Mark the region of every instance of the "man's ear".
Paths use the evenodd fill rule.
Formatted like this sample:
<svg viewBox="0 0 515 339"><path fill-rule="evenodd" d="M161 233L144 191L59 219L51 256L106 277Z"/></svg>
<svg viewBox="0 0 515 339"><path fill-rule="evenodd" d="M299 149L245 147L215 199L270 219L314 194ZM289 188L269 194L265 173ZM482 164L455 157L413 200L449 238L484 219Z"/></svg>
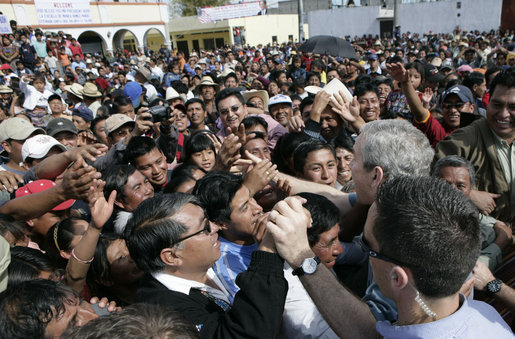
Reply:
<svg viewBox="0 0 515 339"><path fill-rule="evenodd" d="M182 263L182 259L180 255L180 250L179 250L172 248L164 248L160 253L160 258L163 263L167 266L176 267L180 266Z"/></svg>
<svg viewBox="0 0 515 339"><path fill-rule="evenodd" d="M390 276L390 281L391 287L393 291L397 291L401 290L408 284L409 280L409 274L405 269L400 266L394 266L391 271Z"/></svg>
<svg viewBox="0 0 515 339"><path fill-rule="evenodd" d="M114 205L115 205L124 210L125 210L125 204L123 202L116 200L114 201Z"/></svg>
<svg viewBox="0 0 515 339"><path fill-rule="evenodd" d="M30 219L26 221L27 225L31 227L32 229L34 226L34 222L33 220L35 219Z"/></svg>
<svg viewBox="0 0 515 339"><path fill-rule="evenodd" d="M2 148L8 153L11 153L11 147L10 143L9 143L6 141L2 141L1 144Z"/></svg>
<svg viewBox="0 0 515 339"><path fill-rule="evenodd" d="M377 187L384 181L385 175L384 177L384 172L382 168L378 166L375 166L372 171L373 171L372 186L377 189Z"/></svg>

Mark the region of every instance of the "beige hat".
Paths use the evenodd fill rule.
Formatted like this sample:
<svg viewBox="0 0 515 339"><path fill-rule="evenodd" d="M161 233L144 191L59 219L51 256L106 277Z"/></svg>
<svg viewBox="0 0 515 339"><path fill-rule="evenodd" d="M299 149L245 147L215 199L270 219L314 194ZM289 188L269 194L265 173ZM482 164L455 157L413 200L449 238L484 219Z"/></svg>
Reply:
<svg viewBox="0 0 515 339"><path fill-rule="evenodd" d="M90 82L88 82L84 85L83 90L83 96L91 97L94 98L101 97L102 95L102 94L99 90L98 92L98 87L94 84Z"/></svg>
<svg viewBox="0 0 515 339"><path fill-rule="evenodd" d="M200 92L200 90L202 86L213 86L216 93L219 89L219 85L214 82L211 76L203 76L200 83L196 87Z"/></svg>
<svg viewBox="0 0 515 339"><path fill-rule="evenodd" d="M181 98L185 103L187 101L185 96L184 94L180 94L172 87L168 87L166 91L166 95L165 97L166 101L172 100L177 98Z"/></svg>
<svg viewBox="0 0 515 339"><path fill-rule="evenodd" d="M130 60L130 65L136 65L137 64L135 60L133 59Z"/></svg>
<svg viewBox="0 0 515 339"><path fill-rule="evenodd" d="M93 63L92 59L88 59L90 58L86 59L86 64L93 64Z"/></svg>
<svg viewBox="0 0 515 339"><path fill-rule="evenodd" d="M135 123L134 121L130 119L127 115L123 114L112 114L107 120L106 118L105 126L104 126L106 134L108 135L117 129L126 124L130 123L134 125Z"/></svg>
<svg viewBox="0 0 515 339"><path fill-rule="evenodd" d="M149 79L151 75L151 71L142 63L139 63L138 66L137 72L138 72L144 76L147 80Z"/></svg>
<svg viewBox="0 0 515 339"><path fill-rule="evenodd" d="M72 83L74 84L65 86L65 90L70 93L80 98L81 99L83 99L83 86L77 83Z"/></svg>
<svg viewBox="0 0 515 339"><path fill-rule="evenodd" d="M39 132L40 135L45 133L43 129L34 127L30 122L23 118L18 117L14 117L4 120L0 125L0 142L10 139L19 140L24 140L28 138L32 134L35 132Z"/></svg>
<svg viewBox="0 0 515 339"><path fill-rule="evenodd" d="M232 73L236 74L235 73L235 71L231 68L227 67L227 69L226 67L220 76L224 78L231 74Z"/></svg>
<svg viewBox="0 0 515 339"><path fill-rule="evenodd" d="M0 94L8 94L13 93L13 92L12 88L6 85L0 85Z"/></svg>
<svg viewBox="0 0 515 339"><path fill-rule="evenodd" d="M269 102L269 96L267 91L263 90L252 90L250 91L246 91L242 92L243 97L246 104L251 98L256 97L258 97L262 99L264 106L265 110L268 110Z"/></svg>
<svg viewBox="0 0 515 339"><path fill-rule="evenodd" d="M58 148L64 153L67 149L66 147L51 136L43 134L39 134L28 139L23 143L22 150L22 158L24 162L28 157L35 159L40 159L46 156L48 153L54 146Z"/></svg>

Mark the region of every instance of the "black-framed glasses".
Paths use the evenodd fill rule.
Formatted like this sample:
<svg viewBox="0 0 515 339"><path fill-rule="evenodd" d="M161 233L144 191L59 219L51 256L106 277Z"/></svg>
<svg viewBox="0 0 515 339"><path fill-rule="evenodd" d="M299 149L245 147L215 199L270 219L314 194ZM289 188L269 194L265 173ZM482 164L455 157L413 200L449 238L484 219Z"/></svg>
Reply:
<svg viewBox="0 0 515 339"><path fill-rule="evenodd" d="M369 256L389 262L399 266L410 266L397 260L384 255L377 252L371 249L370 246L363 233L362 233L359 238L359 243L362 250L364 252L368 253Z"/></svg>
<svg viewBox="0 0 515 339"><path fill-rule="evenodd" d="M223 115L227 114L229 111L229 110L234 113L236 113L242 105L235 105L227 109L220 110L220 112L219 113Z"/></svg>
<svg viewBox="0 0 515 339"><path fill-rule="evenodd" d="M173 245L177 244L183 241L193 237L200 234L204 232L207 236L208 235L211 233L211 225L208 219L206 219L208 218L204 219L204 227L200 230L196 232L185 237L179 239L173 243Z"/></svg>

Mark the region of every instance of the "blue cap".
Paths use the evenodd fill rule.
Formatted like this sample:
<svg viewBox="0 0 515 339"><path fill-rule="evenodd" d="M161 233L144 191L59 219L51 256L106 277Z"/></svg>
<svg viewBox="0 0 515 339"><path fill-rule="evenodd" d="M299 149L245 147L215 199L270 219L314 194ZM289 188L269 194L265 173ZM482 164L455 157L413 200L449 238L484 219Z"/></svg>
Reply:
<svg viewBox="0 0 515 339"><path fill-rule="evenodd" d="M378 60L378 58L377 54L373 53L371 53L368 58L370 60Z"/></svg>
<svg viewBox="0 0 515 339"><path fill-rule="evenodd" d="M142 93L142 89L140 84L134 81L132 81L127 83L124 87L123 92L125 96L129 97L132 102L134 108L138 107L140 103L140 97Z"/></svg>
<svg viewBox="0 0 515 339"><path fill-rule="evenodd" d="M453 94L457 95L461 101L461 102L466 103L468 102L473 104L475 102L474 99L473 95L471 91L468 87L461 85L455 85L444 92L442 96L442 102L444 102L448 95Z"/></svg>
<svg viewBox="0 0 515 339"><path fill-rule="evenodd" d="M81 105L78 106L72 109L72 115L74 116L78 116L82 118L87 122L89 122L93 120L93 113L88 107Z"/></svg>
<svg viewBox="0 0 515 339"><path fill-rule="evenodd" d="M272 106L276 104L285 103L290 104L288 105L292 106L292 101L290 97L282 94L279 94L271 98L270 99L268 107L270 108Z"/></svg>

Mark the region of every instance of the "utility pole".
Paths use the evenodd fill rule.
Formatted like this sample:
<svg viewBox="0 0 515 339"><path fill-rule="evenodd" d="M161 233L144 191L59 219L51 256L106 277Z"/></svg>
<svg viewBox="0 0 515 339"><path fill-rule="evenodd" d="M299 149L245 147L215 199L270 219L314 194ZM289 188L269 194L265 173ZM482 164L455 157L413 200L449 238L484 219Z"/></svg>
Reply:
<svg viewBox="0 0 515 339"><path fill-rule="evenodd" d="M298 12L299 19L298 17L299 27L299 41L301 44L304 40L304 35L303 26L304 22L303 11L303 0L298 0L298 8L299 14Z"/></svg>
<svg viewBox="0 0 515 339"><path fill-rule="evenodd" d="M397 0L393 0L394 2L394 17L393 21L394 29L398 24L398 5Z"/></svg>

